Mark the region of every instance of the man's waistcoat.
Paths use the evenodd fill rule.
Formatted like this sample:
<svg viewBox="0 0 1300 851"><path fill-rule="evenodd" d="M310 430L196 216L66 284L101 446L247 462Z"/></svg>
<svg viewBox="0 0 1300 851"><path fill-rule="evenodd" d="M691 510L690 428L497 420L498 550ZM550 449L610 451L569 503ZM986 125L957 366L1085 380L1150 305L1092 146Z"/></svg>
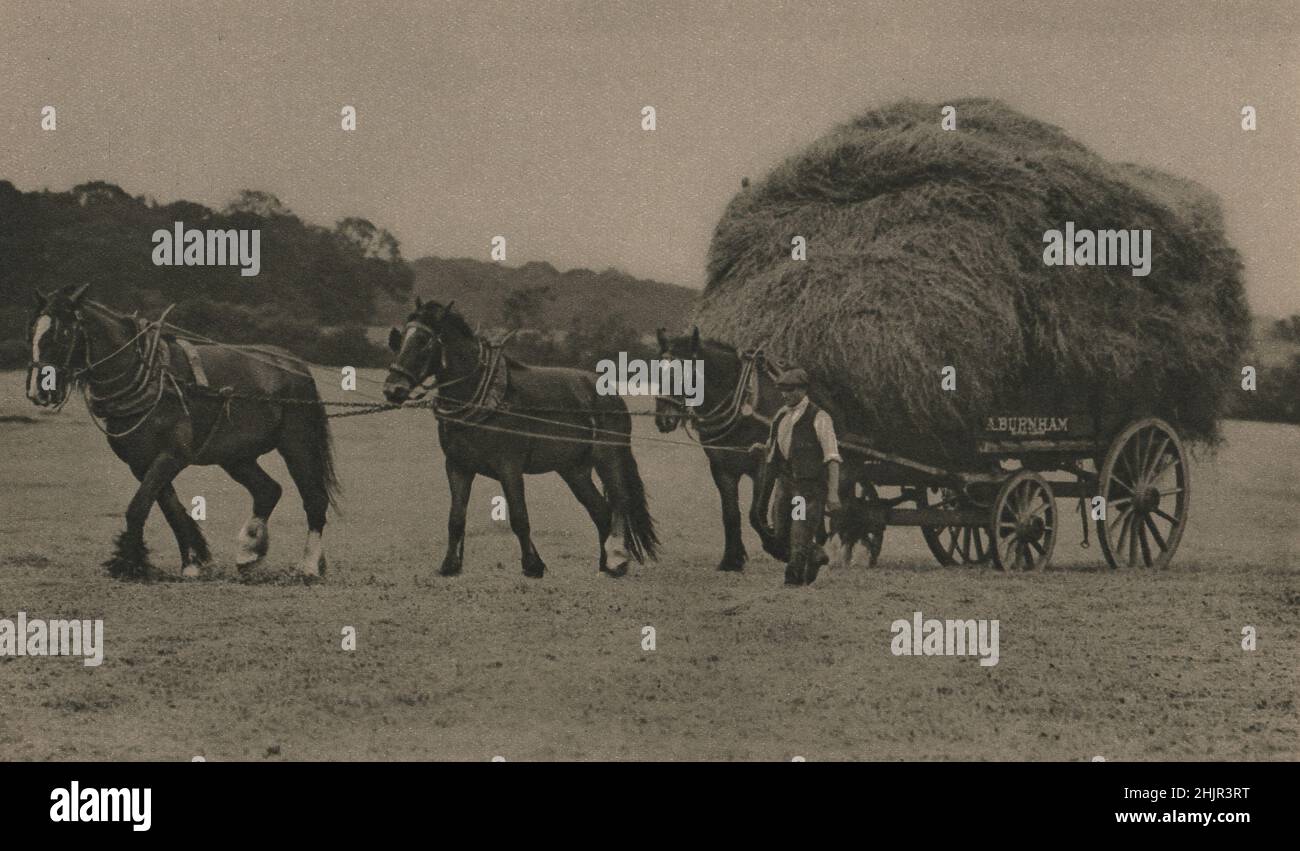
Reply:
<svg viewBox="0 0 1300 851"><path fill-rule="evenodd" d="M771 438L773 442L773 462L779 472L797 481L814 482L826 480L826 474L823 451L815 430L815 420L821 409L810 401L802 416L793 426L788 459L782 456L777 436L781 421L792 413L786 412L773 422Z"/></svg>

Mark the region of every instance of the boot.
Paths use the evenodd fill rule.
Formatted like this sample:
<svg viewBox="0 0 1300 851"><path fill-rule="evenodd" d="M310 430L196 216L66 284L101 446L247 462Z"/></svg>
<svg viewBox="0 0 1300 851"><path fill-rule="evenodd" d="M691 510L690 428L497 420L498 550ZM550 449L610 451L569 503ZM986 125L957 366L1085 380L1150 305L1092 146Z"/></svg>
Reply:
<svg viewBox="0 0 1300 851"><path fill-rule="evenodd" d="M817 547L805 570L804 584L811 585L815 580L821 567L829 563L830 558L823 548Z"/></svg>

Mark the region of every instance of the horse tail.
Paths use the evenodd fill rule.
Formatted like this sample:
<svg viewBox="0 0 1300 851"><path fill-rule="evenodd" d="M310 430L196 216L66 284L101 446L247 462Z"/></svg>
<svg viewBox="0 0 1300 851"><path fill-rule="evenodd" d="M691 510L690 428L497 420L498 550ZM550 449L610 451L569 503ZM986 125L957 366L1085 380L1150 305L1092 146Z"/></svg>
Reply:
<svg viewBox="0 0 1300 851"><path fill-rule="evenodd" d="M604 487L606 496L622 523L624 546L628 554L640 563L650 560L657 560L659 541L652 516L649 511L647 496L630 443L631 422L621 399L615 398L621 410L611 412L616 425L602 427L623 432L629 441L614 447L604 447L609 453L603 453L610 463L596 464L596 471Z"/></svg>
<svg viewBox="0 0 1300 851"><path fill-rule="evenodd" d="M306 413L305 424L309 439L307 442L315 468L319 472L330 506L338 511L338 499L341 489L337 476L334 462L332 440L327 413L323 405L310 405L304 406ZM316 399L320 398L313 381L313 394Z"/></svg>

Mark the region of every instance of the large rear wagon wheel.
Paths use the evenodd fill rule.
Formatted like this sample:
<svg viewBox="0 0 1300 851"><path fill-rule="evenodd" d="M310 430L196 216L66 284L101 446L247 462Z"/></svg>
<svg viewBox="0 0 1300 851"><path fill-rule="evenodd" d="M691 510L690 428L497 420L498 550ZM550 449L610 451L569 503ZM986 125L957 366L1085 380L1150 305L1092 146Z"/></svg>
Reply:
<svg viewBox="0 0 1300 851"><path fill-rule="evenodd" d="M924 540L939 564L944 566L963 565L970 566L987 562L993 556L993 543L987 527L951 526L920 526ZM965 504L956 491L946 488L941 491L937 507L957 507ZM928 500L922 492L918 507L928 507Z"/></svg>
<svg viewBox="0 0 1300 851"><path fill-rule="evenodd" d="M1102 465L1098 481L1098 494L1105 499L1103 519L1097 521L1098 538L1105 559L1113 569L1123 565L1163 568L1168 565L1181 539L1187 520L1190 501L1190 481L1187 457L1180 439L1169 424L1158 418L1146 418L1130 424L1113 442Z"/></svg>
<svg viewBox="0 0 1300 851"><path fill-rule="evenodd" d="M1032 570L1045 568L1050 562L1056 540L1057 520L1054 498L1049 483L1034 471L1021 470L1007 480L1000 489L992 511L994 539L993 561L1000 570L1019 569Z"/></svg>

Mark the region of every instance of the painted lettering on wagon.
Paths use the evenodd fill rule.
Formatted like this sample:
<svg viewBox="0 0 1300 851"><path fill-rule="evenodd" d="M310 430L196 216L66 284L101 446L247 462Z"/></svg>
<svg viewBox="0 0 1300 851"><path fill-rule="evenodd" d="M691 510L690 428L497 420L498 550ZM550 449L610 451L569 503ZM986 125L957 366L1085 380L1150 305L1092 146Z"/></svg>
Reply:
<svg viewBox="0 0 1300 851"><path fill-rule="evenodd" d="M985 422L985 430L989 432L1004 432L1014 436L1043 436L1049 434L1069 431L1069 417L1033 416L989 416Z"/></svg>

